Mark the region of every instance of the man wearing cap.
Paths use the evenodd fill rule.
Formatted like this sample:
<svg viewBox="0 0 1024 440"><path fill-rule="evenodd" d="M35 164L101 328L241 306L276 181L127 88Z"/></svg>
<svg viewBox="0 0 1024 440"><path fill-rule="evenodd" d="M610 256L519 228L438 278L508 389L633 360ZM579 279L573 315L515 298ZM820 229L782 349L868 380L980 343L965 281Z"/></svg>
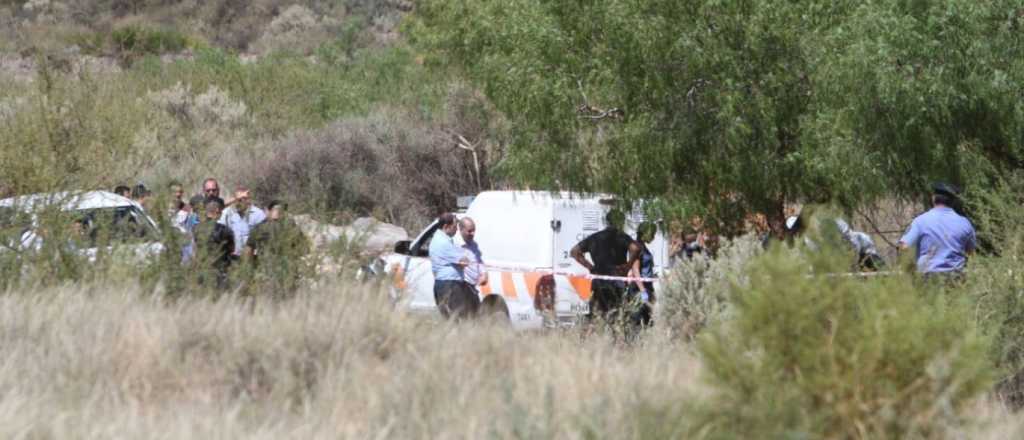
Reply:
<svg viewBox="0 0 1024 440"><path fill-rule="evenodd" d="M933 184L932 209L915 218L899 243L901 250L916 246L916 258L917 270L929 278L936 276L947 277L954 279L961 277L966 264L968 255L976 249L976 238L975 231L969 220L955 212L953 208L958 192L955 187L944 183Z"/></svg>

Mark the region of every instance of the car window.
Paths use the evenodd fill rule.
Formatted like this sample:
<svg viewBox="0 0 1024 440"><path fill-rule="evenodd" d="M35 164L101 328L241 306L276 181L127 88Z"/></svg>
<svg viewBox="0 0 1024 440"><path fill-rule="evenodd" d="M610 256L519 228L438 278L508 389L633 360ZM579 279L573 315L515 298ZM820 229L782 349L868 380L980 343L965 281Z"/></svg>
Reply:
<svg viewBox="0 0 1024 440"><path fill-rule="evenodd" d="M155 229L143 212L134 207L117 207L75 211L76 216L84 222L87 236L92 245L101 245L105 243L136 244L152 242L158 239Z"/></svg>
<svg viewBox="0 0 1024 440"><path fill-rule="evenodd" d="M438 228L438 224L436 221L431 224L414 244L410 248L409 256L417 257L429 257L429 246L433 236Z"/></svg>

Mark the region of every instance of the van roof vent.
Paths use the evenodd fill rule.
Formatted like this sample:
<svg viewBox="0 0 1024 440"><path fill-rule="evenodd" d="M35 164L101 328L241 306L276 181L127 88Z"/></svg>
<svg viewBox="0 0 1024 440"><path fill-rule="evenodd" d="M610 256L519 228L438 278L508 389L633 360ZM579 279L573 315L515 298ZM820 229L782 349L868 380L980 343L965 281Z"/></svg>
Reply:
<svg viewBox="0 0 1024 440"><path fill-rule="evenodd" d="M582 213L582 229L585 231L598 231L602 229L603 223L603 210L599 209L584 209Z"/></svg>

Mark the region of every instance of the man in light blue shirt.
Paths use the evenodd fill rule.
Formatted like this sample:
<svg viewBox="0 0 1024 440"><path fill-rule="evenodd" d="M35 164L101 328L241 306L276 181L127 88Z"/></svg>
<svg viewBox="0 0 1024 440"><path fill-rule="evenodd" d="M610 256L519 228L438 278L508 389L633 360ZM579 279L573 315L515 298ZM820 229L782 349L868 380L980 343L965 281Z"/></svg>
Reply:
<svg viewBox="0 0 1024 440"><path fill-rule="evenodd" d="M452 317L458 318L474 315L479 305L479 299L464 280L464 270L468 262L463 249L455 244L453 238L458 229L457 221L454 214L446 213L438 217L438 226L432 238L428 249L434 281L434 297L439 310L443 317L447 318Z"/></svg>
<svg viewBox="0 0 1024 440"><path fill-rule="evenodd" d="M934 185L934 193L932 197L933 208L914 219L908 230L900 240L901 250L916 246L916 259L918 271L926 275L940 275L960 276L966 265L968 255L976 249L976 238L975 231L969 220L955 212L951 207L956 199L957 190L948 184L938 183Z"/></svg>
<svg viewBox="0 0 1024 440"><path fill-rule="evenodd" d="M235 191L235 196L233 205L224 210L219 222L231 228L234 233L234 240L235 246L233 252L234 257L239 257L244 249L252 228L266 220L266 215L263 210L251 204L250 193L248 189L244 187L238 187Z"/></svg>

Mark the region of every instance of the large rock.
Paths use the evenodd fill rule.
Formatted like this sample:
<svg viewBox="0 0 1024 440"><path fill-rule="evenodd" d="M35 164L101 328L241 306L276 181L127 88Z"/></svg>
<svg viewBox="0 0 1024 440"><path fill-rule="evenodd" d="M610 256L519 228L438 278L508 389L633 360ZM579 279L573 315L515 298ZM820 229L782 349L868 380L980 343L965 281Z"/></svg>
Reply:
<svg viewBox="0 0 1024 440"><path fill-rule="evenodd" d="M293 219L303 232L309 237L315 248L320 249L325 249L335 242L343 238L349 243L352 243L361 248L363 253L370 254L378 254L392 250L397 242L409 239L408 233L402 228L398 226L378 221L370 217L357 218L353 223L347 226L340 226L317 222L307 215L294 215Z"/></svg>

